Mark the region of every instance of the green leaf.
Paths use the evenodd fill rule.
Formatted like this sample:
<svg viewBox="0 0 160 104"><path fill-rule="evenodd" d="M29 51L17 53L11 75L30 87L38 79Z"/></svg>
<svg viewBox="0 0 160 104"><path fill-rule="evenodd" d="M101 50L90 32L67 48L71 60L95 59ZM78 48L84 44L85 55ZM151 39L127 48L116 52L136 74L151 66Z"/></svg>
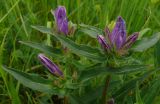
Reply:
<svg viewBox="0 0 160 104"><path fill-rule="evenodd" d="M119 68L110 68L105 66L97 65L95 66L90 67L85 70L81 72L80 79L84 81L89 80L87 79L93 78L99 75L108 73L115 74L122 74L131 73L133 72L146 70L148 67L149 66L143 65L126 65Z"/></svg>
<svg viewBox="0 0 160 104"><path fill-rule="evenodd" d="M61 50L54 48L51 47L43 44L32 42L26 42L20 41L20 43L31 47L39 50L57 59L61 60L62 58L62 54Z"/></svg>
<svg viewBox="0 0 160 104"><path fill-rule="evenodd" d="M153 46L159 41L160 37L160 32L158 33L157 33L152 36L148 38L144 38L141 40L136 42L133 46L131 50L135 51L136 52L142 52L148 49Z"/></svg>
<svg viewBox="0 0 160 104"><path fill-rule="evenodd" d="M139 88L139 84L137 80L136 87L136 103L134 104L144 104L142 100L140 92L141 90Z"/></svg>
<svg viewBox="0 0 160 104"><path fill-rule="evenodd" d="M86 92L86 93L81 96L77 96L69 95L69 97L72 102L71 104L90 104L90 103L98 98L100 98L102 94L103 88L103 86L97 86L99 87L90 90Z"/></svg>
<svg viewBox="0 0 160 104"><path fill-rule="evenodd" d="M10 74L21 83L25 86L30 88L34 90L37 90L38 91L47 93L51 94L55 93L53 94L58 94L58 92L52 85L52 81L47 79L45 79L41 77L38 75L33 74L29 74L16 70L12 68L7 68L9 67L2 66L3 69Z"/></svg>
<svg viewBox="0 0 160 104"><path fill-rule="evenodd" d="M80 24L80 31L84 32L85 33L91 37L93 38L97 38L97 35L102 35L103 33L103 31L101 29L91 26L83 24Z"/></svg>
<svg viewBox="0 0 160 104"><path fill-rule="evenodd" d="M69 80L67 80L64 86L66 87L64 88L71 89L77 89L81 86L77 83L73 83L73 81Z"/></svg>
<svg viewBox="0 0 160 104"><path fill-rule="evenodd" d="M144 100L145 104L153 104L153 102L156 96L158 95L160 91L160 86L159 88L160 84L160 80L159 82L160 78L154 80L149 88L146 93L144 97L143 98L143 102Z"/></svg>
<svg viewBox="0 0 160 104"><path fill-rule="evenodd" d="M56 34L56 37L60 40L62 44L72 51L74 53L78 55L87 57L88 58L96 61L100 61L101 62L106 60L106 57L102 54L101 54L99 50L95 48L95 49L92 48L88 46L80 45L79 45L75 43L71 40L63 36L57 36ZM92 50L87 50L90 49Z"/></svg>
<svg viewBox="0 0 160 104"><path fill-rule="evenodd" d="M70 103L71 104L83 104L83 102L77 97L73 95L68 95Z"/></svg>
<svg viewBox="0 0 160 104"><path fill-rule="evenodd" d="M159 55L160 51L160 40L159 40L155 47L154 57L155 59L155 65L156 67L160 67L160 53Z"/></svg>
<svg viewBox="0 0 160 104"><path fill-rule="evenodd" d="M102 92L104 87L102 86L97 86L99 87L92 89L91 87L91 90L87 91L85 94L78 98L84 103L80 103L83 104L89 104L93 101L99 99L97 98L101 98ZM91 96L92 96L92 97L91 98Z"/></svg>
<svg viewBox="0 0 160 104"><path fill-rule="evenodd" d="M150 28L146 28L142 30L139 32L138 40L139 40L148 32L152 30Z"/></svg>
<svg viewBox="0 0 160 104"><path fill-rule="evenodd" d="M33 26L31 27L43 33L48 34L52 34L52 32L51 28L48 28L44 26Z"/></svg>
<svg viewBox="0 0 160 104"><path fill-rule="evenodd" d="M135 88L136 84L136 82L140 79L136 78L138 79L134 79L124 84L122 85L124 86L119 87L119 89L113 93L113 98L117 98L121 97L125 94L126 94L134 88Z"/></svg>
<svg viewBox="0 0 160 104"><path fill-rule="evenodd" d="M120 99L125 97L123 96L127 94L128 94L128 93L134 89L135 89L137 81L139 81L141 83L149 76L153 74L156 70L152 70L150 71L149 71L140 76L139 77L132 80L124 84L122 85L124 86L119 87L119 89L113 93L113 98L118 99L116 98L120 98Z"/></svg>
<svg viewBox="0 0 160 104"><path fill-rule="evenodd" d="M51 34L57 38L60 42L74 53L81 56L84 56L90 59L95 61L99 61L101 62L106 60L106 57L102 54L101 53L99 49L90 47L90 46L83 45L79 45L77 44L73 41L66 37L62 35L59 35L53 32L51 32L51 29L45 27L39 26L32 26L33 28L39 31L44 33Z"/></svg>

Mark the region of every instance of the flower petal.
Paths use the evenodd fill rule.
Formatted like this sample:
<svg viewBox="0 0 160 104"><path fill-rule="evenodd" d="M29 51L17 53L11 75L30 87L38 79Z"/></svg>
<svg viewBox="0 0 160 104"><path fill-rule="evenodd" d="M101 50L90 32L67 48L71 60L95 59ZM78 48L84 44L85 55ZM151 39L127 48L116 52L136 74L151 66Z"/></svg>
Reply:
<svg viewBox="0 0 160 104"><path fill-rule="evenodd" d="M60 70L56 64L55 64L48 58L42 54L39 54L38 57L42 64L47 68L48 68L49 71L53 74L57 76L63 76L63 74L61 70Z"/></svg>
<svg viewBox="0 0 160 104"><path fill-rule="evenodd" d="M100 43L103 48L108 50L109 52L110 48L110 47L107 43L105 39L102 35L97 35L98 42Z"/></svg>
<svg viewBox="0 0 160 104"><path fill-rule="evenodd" d="M122 46L124 42L123 37L120 35L119 34L116 38L116 44L115 42L116 46L116 49L120 49Z"/></svg>
<svg viewBox="0 0 160 104"><path fill-rule="evenodd" d="M64 33L66 35L67 35L69 30L68 29L68 22L66 14L66 10L64 6L58 6L58 8L54 11L52 11L53 16L54 15L57 27L58 31Z"/></svg>
<svg viewBox="0 0 160 104"><path fill-rule="evenodd" d="M112 44L115 44L117 49L121 48L121 46L125 43L126 39L126 27L125 22L122 17L119 16L117 19L116 24L112 32L111 39Z"/></svg>
<svg viewBox="0 0 160 104"><path fill-rule="evenodd" d="M123 47L126 48L130 48L133 43L137 40L139 34L140 33L136 32L134 33L128 37L126 42Z"/></svg>

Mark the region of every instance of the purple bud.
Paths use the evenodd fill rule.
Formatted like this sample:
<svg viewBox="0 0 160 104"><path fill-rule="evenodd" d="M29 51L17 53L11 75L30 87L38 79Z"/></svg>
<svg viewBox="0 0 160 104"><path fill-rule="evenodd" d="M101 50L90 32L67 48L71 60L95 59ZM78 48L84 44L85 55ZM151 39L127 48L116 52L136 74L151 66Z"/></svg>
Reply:
<svg viewBox="0 0 160 104"><path fill-rule="evenodd" d="M115 42L116 48L119 49L122 47L126 40L126 36L124 40L124 38L123 35L124 37L123 33L124 35L124 31L119 31L119 32L116 37L115 40L116 38Z"/></svg>
<svg viewBox="0 0 160 104"><path fill-rule="evenodd" d="M56 64L55 64L48 58L42 54L39 54L38 57L42 64L47 68L48 68L49 71L56 76L63 76L63 74L61 70L60 70Z"/></svg>
<svg viewBox="0 0 160 104"><path fill-rule="evenodd" d="M112 32L111 39L112 44L115 44L117 49L121 48L121 46L125 43L126 39L126 27L125 22L122 17L119 16L117 19L116 24Z"/></svg>
<svg viewBox="0 0 160 104"><path fill-rule="evenodd" d="M97 35L98 42L100 43L103 48L109 50L110 48L110 47L107 43L105 39L102 35Z"/></svg>
<svg viewBox="0 0 160 104"><path fill-rule="evenodd" d="M64 6L58 6L58 8L54 11L52 11L52 13L54 16L56 23L56 24L58 31L64 33L66 35L67 35L69 30L68 29L68 22L66 14L66 10Z"/></svg>
<svg viewBox="0 0 160 104"><path fill-rule="evenodd" d="M125 48L130 48L133 43L137 40L139 34L140 33L136 32L134 33L128 37L126 43L124 45Z"/></svg>

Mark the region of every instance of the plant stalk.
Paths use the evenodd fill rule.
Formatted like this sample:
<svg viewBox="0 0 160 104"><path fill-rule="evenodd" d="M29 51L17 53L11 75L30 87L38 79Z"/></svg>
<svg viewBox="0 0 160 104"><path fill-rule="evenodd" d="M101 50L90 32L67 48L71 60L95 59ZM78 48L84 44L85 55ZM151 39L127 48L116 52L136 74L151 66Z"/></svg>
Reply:
<svg viewBox="0 0 160 104"><path fill-rule="evenodd" d="M102 94L102 104L106 104L106 100L107 92L109 85L111 77L110 75L107 75L106 78L103 91Z"/></svg>

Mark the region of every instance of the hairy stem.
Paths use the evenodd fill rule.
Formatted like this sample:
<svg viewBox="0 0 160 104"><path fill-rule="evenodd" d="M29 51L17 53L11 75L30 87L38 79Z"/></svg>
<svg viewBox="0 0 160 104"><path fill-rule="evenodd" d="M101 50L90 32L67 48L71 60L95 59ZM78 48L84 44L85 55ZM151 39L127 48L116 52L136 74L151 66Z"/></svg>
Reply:
<svg viewBox="0 0 160 104"><path fill-rule="evenodd" d="M66 95L64 98L64 104L68 104L68 97Z"/></svg>

